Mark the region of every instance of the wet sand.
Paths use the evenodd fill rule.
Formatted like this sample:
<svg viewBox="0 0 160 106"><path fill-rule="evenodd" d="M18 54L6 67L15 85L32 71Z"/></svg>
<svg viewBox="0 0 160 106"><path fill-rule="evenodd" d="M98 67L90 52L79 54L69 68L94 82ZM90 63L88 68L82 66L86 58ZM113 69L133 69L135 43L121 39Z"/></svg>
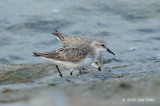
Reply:
<svg viewBox="0 0 160 106"><path fill-rule="evenodd" d="M135 65L115 66L105 66L102 72L100 72L95 69L91 69L84 73L79 75L78 71L73 73L75 75L70 76L68 71L63 70L64 77L60 78L54 66L52 68L50 63L42 64L44 63L33 65L23 65L18 69L15 70L15 71L1 72L1 79L5 77L9 79L0 81L1 83L0 89L1 93L0 98L0 104L6 106L18 106L16 105L24 106L31 105L31 106L44 104L48 106L53 106L51 105L59 106L82 105L86 106L91 105L99 106L100 105L104 106L109 104L115 106L119 104L128 106L141 105L147 106L152 105L158 105L160 102L160 88L159 90L160 83L160 79L159 70L155 69L159 69L160 61L156 60L152 60L145 63L140 63ZM17 72L20 68L21 73L29 73L24 76ZM49 67L44 73L41 67ZM50 67L55 70L48 71ZM32 70L25 68L29 66ZM13 72L10 74L4 74L9 72ZM11 66L9 67L15 68L15 66ZM36 72L40 70L43 72ZM20 78L22 76L23 80ZM127 101L122 101L125 99ZM30 77L28 78L28 74Z"/></svg>

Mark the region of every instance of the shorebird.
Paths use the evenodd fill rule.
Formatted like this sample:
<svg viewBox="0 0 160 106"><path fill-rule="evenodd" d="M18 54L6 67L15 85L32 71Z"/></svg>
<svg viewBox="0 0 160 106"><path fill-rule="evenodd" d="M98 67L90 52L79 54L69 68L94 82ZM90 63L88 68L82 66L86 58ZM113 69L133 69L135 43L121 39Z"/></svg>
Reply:
<svg viewBox="0 0 160 106"><path fill-rule="evenodd" d="M112 51L107 48L106 43L104 40L94 40L90 45L86 44L82 44L70 46L65 46L62 48L60 48L51 52L42 53L34 52L33 51L34 56L39 57L43 57L45 59L51 60L55 65L56 63L56 67L59 73L60 78L61 77L63 76L61 72L58 67L59 66L72 70L71 71L70 75L73 71L73 70L85 68L92 64L98 58L101 53L101 52L105 52L107 51L113 54L115 54Z"/></svg>
<svg viewBox="0 0 160 106"><path fill-rule="evenodd" d="M88 44L88 45L92 43L93 40L90 39L86 37L80 36L69 36L65 34L61 33L56 30L56 32L55 33L51 33L62 43L63 43L64 46L70 46L80 44ZM96 67L100 72L101 70L101 68L103 64L102 58L101 54L96 60L96 61L92 63L92 66Z"/></svg>

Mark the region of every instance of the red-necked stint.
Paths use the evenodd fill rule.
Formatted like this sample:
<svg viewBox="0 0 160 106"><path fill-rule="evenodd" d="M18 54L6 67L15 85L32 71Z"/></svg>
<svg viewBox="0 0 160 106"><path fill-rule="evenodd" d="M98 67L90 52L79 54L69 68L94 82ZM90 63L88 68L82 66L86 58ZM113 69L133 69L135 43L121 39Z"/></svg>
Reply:
<svg viewBox="0 0 160 106"><path fill-rule="evenodd" d="M78 69L78 70L84 68L88 67L89 66L94 62L95 62L98 57L100 56L101 52L105 52L107 51L113 54L115 54L112 51L107 48L106 43L104 40L95 40L90 43L92 44L81 44L70 46L65 46L62 48L60 48L51 52L42 53L34 52L33 51L34 56L38 57L42 57L46 59L50 60L55 64L60 76L62 77L62 74L59 69L58 66L60 66L71 70L71 73L69 74L72 74L73 70Z"/></svg>
<svg viewBox="0 0 160 106"><path fill-rule="evenodd" d="M57 31L54 33L52 33L59 41L63 43L64 46L70 46L80 44L88 44L88 45L92 43L92 41L95 41L93 40L92 40L86 37L82 36L69 36L65 34L61 33ZM101 70L102 65L103 67L103 60L101 55L95 60L96 61L91 64L98 69L100 72ZM109 52L113 54L115 54L110 50L108 49Z"/></svg>

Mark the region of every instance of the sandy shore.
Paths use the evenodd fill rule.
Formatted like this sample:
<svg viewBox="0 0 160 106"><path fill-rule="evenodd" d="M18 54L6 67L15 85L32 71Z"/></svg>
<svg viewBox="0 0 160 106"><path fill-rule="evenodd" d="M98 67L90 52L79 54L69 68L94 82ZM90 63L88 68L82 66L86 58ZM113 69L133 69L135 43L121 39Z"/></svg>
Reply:
<svg viewBox="0 0 160 106"><path fill-rule="evenodd" d="M67 75L70 71L62 71L66 75L62 78L59 78L57 71L54 69L55 67L48 63L44 64L40 63L40 64L16 65L10 65L6 66L1 64L3 66L17 69L13 71L1 71L0 82L1 86L0 87L1 92L0 95L0 104L6 106L27 106L28 104L32 106L44 104L48 106L52 106L53 104L56 106L68 106L73 105L82 106L80 105L89 106L96 105L96 106L100 105L104 106L108 104L113 105L113 106L119 104L119 105L134 106L135 104L140 105L148 106L152 104L157 105L160 103L160 82L159 67L160 61L156 60L152 60L145 63L140 63L132 65L114 66L105 66L102 72L100 72L95 69L91 69L81 75L76 72L75 71L73 76ZM23 76L22 73L29 73ZM9 79L2 80L4 77ZM52 71L46 71L50 69Z"/></svg>

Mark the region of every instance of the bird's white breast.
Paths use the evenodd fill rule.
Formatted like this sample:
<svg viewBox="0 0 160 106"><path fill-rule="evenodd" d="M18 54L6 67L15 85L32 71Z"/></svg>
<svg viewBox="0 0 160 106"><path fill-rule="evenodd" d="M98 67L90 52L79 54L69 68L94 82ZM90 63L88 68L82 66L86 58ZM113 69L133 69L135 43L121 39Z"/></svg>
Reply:
<svg viewBox="0 0 160 106"><path fill-rule="evenodd" d="M90 58L91 57L87 57L83 59L76 63L69 62L65 61L60 61L52 59L44 58L48 60L49 60L58 65L62 67L64 67L70 69L79 69L84 68L90 65L94 62L94 59Z"/></svg>

